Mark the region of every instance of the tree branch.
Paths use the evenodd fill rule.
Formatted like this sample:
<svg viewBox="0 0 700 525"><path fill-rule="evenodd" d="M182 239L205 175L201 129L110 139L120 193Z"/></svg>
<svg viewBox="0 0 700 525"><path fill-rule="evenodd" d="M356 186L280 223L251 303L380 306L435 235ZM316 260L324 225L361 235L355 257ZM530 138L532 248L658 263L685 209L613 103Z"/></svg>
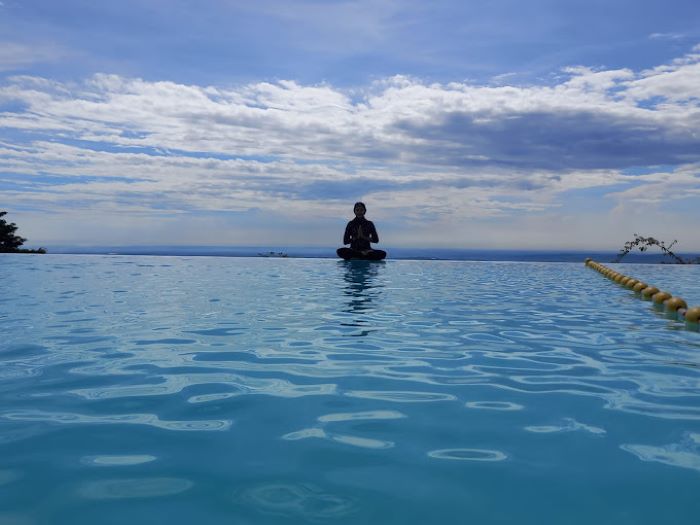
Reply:
<svg viewBox="0 0 700 525"><path fill-rule="evenodd" d="M678 243L676 239L667 246L664 241L660 241L652 237L645 237L635 233L634 236L635 236L634 240L626 242L623 247L619 252L613 262L619 262L635 248L638 248L641 253L647 250L651 247L656 246L662 251L664 256L671 258L676 264L696 264L700 262L700 258L694 259L684 259L671 250L672 247Z"/></svg>

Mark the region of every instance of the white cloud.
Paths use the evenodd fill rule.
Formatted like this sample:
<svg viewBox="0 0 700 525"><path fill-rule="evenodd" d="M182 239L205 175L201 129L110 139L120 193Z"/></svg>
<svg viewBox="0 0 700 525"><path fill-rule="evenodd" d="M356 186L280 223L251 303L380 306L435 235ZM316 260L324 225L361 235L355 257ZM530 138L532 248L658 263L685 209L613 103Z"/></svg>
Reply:
<svg viewBox="0 0 700 525"><path fill-rule="evenodd" d="M64 131L74 138L112 142L116 144L246 155L278 155L296 158L383 158L417 164L416 152L429 163L462 165L464 161L492 159L494 163L528 166L542 158L544 147L561 159L558 168L577 168L589 162L613 167L634 161L660 163L659 159L646 159L644 154L674 157L662 162L676 162L670 140L686 154L697 148L696 137L687 130L697 127L692 113L699 108L700 56L691 53L681 61L636 75L630 70L596 71L585 68L569 68L570 78L555 86L495 87L455 83L427 85L410 78L396 77L375 84L363 93L346 93L329 85L303 86L291 81L253 84L234 89L190 86L168 82L152 82L99 74L83 85L71 86L18 76L0 90L0 99L27 104L29 111L3 115L3 126L14 129ZM630 154L601 156L596 143L584 143L579 138L586 133L610 144L610 135L636 149L638 158L627 158ZM511 155L503 148L504 141L518 141L528 148ZM660 99L653 111L639 104L651 98Z"/></svg>
<svg viewBox="0 0 700 525"><path fill-rule="evenodd" d="M673 102L692 101L695 107L689 108L697 111L700 98L700 62L687 63L673 68L663 67L644 72L642 77L629 82L626 87L626 95L636 100L645 100L657 97ZM666 112L670 113L674 110L679 111L686 109L684 105L679 107L668 107Z"/></svg>
<svg viewBox="0 0 700 525"><path fill-rule="evenodd" d="M39 63L54 62L64 57L66 53L56 46L40 45L28 45L15 42L0 41L0 71L12 71L20 69ZM0 7L4 7L1 3Z"/></svg>
<svg viewBox="0 0 700 525"><path fill-rule="evenodd" d="M664 33L660 32L656 32L649 35L649 39L662 40L681 40L687 38L687 35L680 33L668 32Z"/></svg>
<svg viewBox="0 0 700 525"><path fill-rule="evenodd" d="M700 152L700 56L696 50L679 59L645 72L570 67L559 84L542 86L488 86L465 83L429 84L402 75L379 81L361 90L342 90L328 84L306 86L292 81L254 83L237 87L195 86L166 81L156 82L103 74L75 84L23 76L9 77L0 92L0 164L0 183L8 186L2 197L41 210L127 211L138 215L263 210L289 221L304 215L322 220L346 214L347 203L360 198L376 203L376 217L419 226L428 219L448 233L471 221L501 221L553 213L566 214L566 195L591 189L610 196L615 206L638 201L655 206L683 195L684 200L698 196L697 168ZM625 175L627 169L658 165L677 166L648 175ZM429 229L421 234L435 240Z"/></svg>
<svg viewBox="0 0 700 525"><path fill-rule="evenodd" d="M686 165L673 172L659 172L635 177L636 186L620 191L612 192L607 195L616 201L620 207L653 205L674 206L676 201L689 200L700 202L700 164Z"/></svg>

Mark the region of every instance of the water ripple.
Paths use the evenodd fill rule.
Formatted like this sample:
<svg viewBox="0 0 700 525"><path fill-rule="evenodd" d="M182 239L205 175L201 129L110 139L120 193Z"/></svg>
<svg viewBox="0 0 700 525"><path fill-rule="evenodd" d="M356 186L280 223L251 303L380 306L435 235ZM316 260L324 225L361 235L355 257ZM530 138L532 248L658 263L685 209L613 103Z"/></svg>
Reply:
<svg viewBox="0 0 700 525"><path fill-rule="evenodd" d="M465 407L476 409L494 410L501 411L515 411L522 410L524 407L520 404L508 402L490 401L474 401L465 403Z"/></svg>
<svg viewBox="0 0 700 525"><path fill-rule="evenodd" d="M146 425L169 430L200 431L212 430L217 431L230 429L232 420L206 420L188 421L162 420L154 414L142 414L132 413L120 415L105 415L93 416L74 413L60 412L51 412L25 410L0 413L0 420L13 421L34 421L64 424L123 424Z"/></svg>
<svg viewBox="0 0 700 525"><path fill-rule="evenodd" d="M168 496L182 493L190 489L194 485L191 481L178 478L157 477L151 478L113 479L93 481L83 484L78 490L79 495L84 498L93 500L134 499L150 498Z"/></svg>
<svg viewBox="0 0 700 525"><path fill-rule="evenodd" d="M671 466L695 470L700 472L700 434L694 433L688 433L684 440L680 443L657 446L634 444L622 444L620 448L635 455L641 460L647 462L656 462Z"/></svg>
<svg viewBox="0 0 700 525"><path fill-rule="evenodd" d="M403 403L415 403L445 401L453 401L457 399L454 395L428 392L404 391L347 391L344 395L351 397Z"/></svg>
<svg viewBox="0 0 700 525"><path fill-rule="evenodd" d="M318 417L318 422L334 422L347 421L370 420L383 420L398 419L406 417L406 415L400 412L392 410L375 410L374 411L347 413L339 413L329 414Z"/></svg>
<svg viewBox="0 0 700 525"><path fill-rule="evenodd" d="M282 439L289 441L296 441L304 439L317 438L324 439L351 446L368 449L388 449L394 447L395 443L391 441L344 434L334 433L321 428L308 428L282 435Z"/></svg>
<svg viewBox="0 0 700 525"><path fill-rule="evenodd" d="M292 516L308 520L315 520L322 519L327 520L341 518L355 512L355 505L352 500L325 491L321 488L312 484L284 483L279 482L261 485L246 488L234 493L234 501L245 506L249 506L262 513L280 516Z"/></svg>
<svg viewBox="0 0 700 525"><path fill-rule="evenodd" d="M599 472L621 472L639 479L639 508L651 501L650 492L667 499L663 509L696 508L697 480L700 426L700 338L631 293L579 264L390 261L377 265L358 265L328 260L171 257L167 258L48 256L42 258L3 256L0 265L0 456L7 458L0 506L23 501L30 485L45 494L63 494L57 484L76 489L85 506L76 504L75 515L103 500L176 494L191 508L217 509L216 492L203 487L225 487L235 475L240 522L256 522L254 513L292 516L299 522L333 519L376 507L395 504L396 521L411 522L422 500L441 501L447 515L469 515L474 508L455 493L455 479L443 476L451 461L501 462L504 491L532 490L535 502L555 488L571 490L571 471L585 486L599 486ZM682 295L690 304L700 304L700 266L618 265L619 269ZM498 490L488 493L489 480L469 477L481 468L459 468L459 486L479 487L479 498L491 509L500 496ZM524 465L537 474L529 486L513 484ZM548 507L541 514L548 523L568 520ZM607 515L621 515L632 507L622 494L617 508ZM129 472L129 479L94 479L115 472ZM356 522L377 522L376 516L364 515ZM9 481L5 472L20 472L21 478ZM332 479L343 489L322 489ZM364 507L355 499L378 498ZM194 498L214 499L195 506Z"/></svg>
<svg viewBox="0 0 700 525"><path fill-rule="evenodd" d="M105 467L125 466L138 465L154 461L158 458L154 456L150 455L98 455L94 456L84 456L81 460L82 463L90 466Z"/></svg>
<svg viewBox="0 0 700 525"><path fill-rule="evenodd" d="M447 449L435 450L428 452L428 456L437 459L461 461L496 462L506 460L508 456L504 453L496 450L490 450L463 448L456 448L452 449Z"/></svg>
<svg viewBox="0 0 700 525"><path fill-rule="evenodd" d="M525 430L535 433L550 433L567 432L584 431L596 435L602 435L606 433L604 429L594 426L581 423L571 418L564 418L563 424L555 425L534 425L526 426Z"/></svg>

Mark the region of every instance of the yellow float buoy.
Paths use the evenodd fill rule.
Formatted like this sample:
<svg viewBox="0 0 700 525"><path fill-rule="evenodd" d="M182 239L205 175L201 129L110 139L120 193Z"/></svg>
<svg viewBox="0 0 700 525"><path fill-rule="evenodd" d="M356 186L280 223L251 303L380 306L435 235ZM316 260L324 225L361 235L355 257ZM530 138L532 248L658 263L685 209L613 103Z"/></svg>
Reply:
<svg viewBox="0 0 700 525"><path fill-rule="evenodd" d="M663 304L663 302L671 298L672 296L669 292L660 291L652 296L652 301L656 304Z"/></svg>
<svg viewBox="0 0 700 525"><path fill-rule="evenodd" d="M642 297L645 299L649 299L655 294L659 292L659 289L653 286L649 286L647 287L641 291Z"/></svg>
<svg viewBox="0 0 700 525"><path fill-rule="evenodd" d="M639 283L639 281L635 279L631 279L627 281L628 282L624 285L628 288L632 289L635 285Z"/></svg>
<svg viewBox="0 0 700 525"><path fill-rule="evenodd" d="M664 302L665 306L668 311L675 312L682 308L687 310L687 304L682 298L678 297L672 297Z"/></svg>
<svg viewBox="0 0 700 525"><path fill-rule="evenodd" d="M694 307L689 309L688 309L685 314L685 321L688 322L694 323L698 323L700 319L700 307Z"/></svg>
<svg viewBox="0 0 700 525"><path fill-rule="evenodd" d="M633 290L636 292L641 293L642 290L646 288L647 288L647 284L644 283L640 281L635 286L634 284Z"/></svg>

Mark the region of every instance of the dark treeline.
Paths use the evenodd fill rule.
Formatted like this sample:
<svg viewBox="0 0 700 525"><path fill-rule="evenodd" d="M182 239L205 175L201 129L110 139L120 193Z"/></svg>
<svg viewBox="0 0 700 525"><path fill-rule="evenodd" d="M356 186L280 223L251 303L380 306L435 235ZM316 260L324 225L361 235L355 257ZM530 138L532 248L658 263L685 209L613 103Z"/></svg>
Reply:
<svg viewBox="0 0 700 525"><path fill-rule="evenodd" d="M8 223L3 217L8 213L5 211L0 211L0 253L46 253L45 248L39 248L38 250L24 249L21 248L26 239L15 234L17 227L15 223Z"/></svg>

